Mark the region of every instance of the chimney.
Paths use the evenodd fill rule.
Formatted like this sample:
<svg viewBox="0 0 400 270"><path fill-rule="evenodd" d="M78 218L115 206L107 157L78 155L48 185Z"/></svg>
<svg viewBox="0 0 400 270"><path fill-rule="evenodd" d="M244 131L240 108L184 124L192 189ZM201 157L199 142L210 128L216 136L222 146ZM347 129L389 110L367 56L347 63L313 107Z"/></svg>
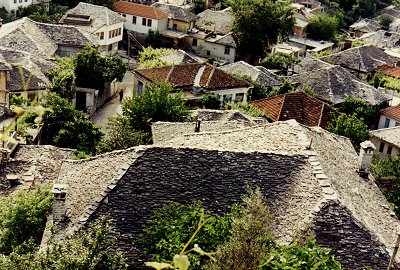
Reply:
<svg viewBox="0 0 400 270"><path fill-rule="evenodd" d="M60 184L54 184L52 192L54 196L53 207L52 212L53 210L53 219L54 223L57 223L62 221L65 217L66 210L65 206L66 192L66 185Z"/></svg>
<svg viewBox="0 0 400 270"><path fill-rule="evenodd" d="M359 172L360 176L367 178L369 173L369 168L371 164L372 161L375 148L374 144L370 141L365 141L360 144L359 165Z"/></svg>

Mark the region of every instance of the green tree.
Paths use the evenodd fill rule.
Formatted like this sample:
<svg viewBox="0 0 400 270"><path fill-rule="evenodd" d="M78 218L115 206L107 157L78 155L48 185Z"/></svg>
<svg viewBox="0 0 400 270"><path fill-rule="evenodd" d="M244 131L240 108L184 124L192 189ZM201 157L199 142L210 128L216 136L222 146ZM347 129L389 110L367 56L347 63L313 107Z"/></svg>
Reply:
<svg viewBox="0 0 400 270"><path fill-rule="evenodd" d="M51 239L46 249L28 253L14 252L8 256L0 257L0 270L20 269L39 270L57 269L58 270L99 270L104 269L123 270L127 269L126 261L120 252L115 249L115 242L109 233L111 228L109 224L105 221L100 221L89 226L89 227L62 241L57 241Z"/></svg>
<svg viewBox="0 0 400 270"><path fill-rule="evenodd" d="M355 115L340 114L332 118L328 125L328 129L329 131L338 135L344 136L350 139L356 149L359 149L359 144L369 138L368 126L361 120Z"/></svg>
<svg viewBox="0 0 400 270"><path fill-rule="evenodd" d="M240 52L247 55L256 56L263 56L266 49L278 41L279 37L285 37L290 33L294 24L293 10L290 5L290 1L256 0L227 0L228 4L231 6L234 19L233 30L238 40Z"/></svg>
<svg viewBox="0 0 400 270"><path fill-rule="evenodd" d="M216 95L209 94L202 96L201 101L203 107L207 109L220 109L221 107L221 103L219 97Z"/></svg>
<svg viewBox="0 0 400 270"><path fill-rule="evenodd" d="M48 187L40 187L33 190L20 190L11 195L0 198L0 254L8 254L20 248L25 243L29 242L34 245L39 246L46 223L46 218L52 204L52 199L53 197ZM9 268L13 270L17 268Z"/></svg>
<svg viewBox="0 0 400 270"><path fill-rule="evenodd" d="M66 58L61 58L57 60L57 66L49 72L49 77L52 83L53 90L58 93L65 98L70 99L74 97L73 86L75 79L75 66L76 68L75 62L73 58L65 57Z"/></svg>
<svg viewBox="0 0 400 270"><path fill-rule="evenodd" d="M113 81L115 79L121 81L125 74L127 67L117 55L109 56L102 56L97 48L89 46L86 47L76 55L75 62L75 69L76 83L78 86L103 90L105 83Z"/></svg>
<svg viewBox="0 0 400 270"><path fill-rule="evenodd" d="M272 53L274 54L270 54L266 57L265 57L261 63L261 65L269 69L274 69L287 70L290 66L299 62L299 60L293 56L281 53Z"/></svg>
<svg viewBox="0 0 400 270"><path fill-rule="evenodd" d="M94 153L96 144L100 141L102 134L100 130L81 112L75 109L72 103L67 100L62 98L56 94L49 94L43 101L43 106L49 109L47 110L43 116L44 127L43 130L43 138L45 138L46 142L60 147L75 148L80 151L84 151L88 153Z"/></svg>
<svg viewBox="0 0 400 270"><path fill-rule="evenodd" d="M335 17L337 16L332 16L325 13L319 13L311 18L309 23L306 29L308 36L314 39L321 40L333 40L336 36L337 32L339 28L339 20Z"/></svg>
<svg viewBox="0 0 400 270"><path fill-rule="evenodd" d="M375 106L371 105L364 100L362 99L349 96L350 97L346 97L345 101L338 106L339 111L348 115L355 115L355 117L364 122L368 127L372 127L376 122L377 120L378 114L381 108L381 106Z"/></svg>
<svg viewBox="0 0 400 270"><path fill-rule="evenodd" d="M379 22L383 30L389 30L391 23L392 25L393 19L393 18L387 15L381 15L379 18Z"/></svg>
<svg viewBox="0 0 400 270"><path fill-rule="evenodd" d="M165 56L173 52L173 50L171 49L167 49L163 48L155 49L151 47L145 47L139 54L138 63L139 69L144 68L151 68L167 66L169 64L166 62L161 60L161 57Z"/></svg>
<svg viewBox="0 0 400 270"><path fill-rule="evenodd" d="M298 243L296 242L288 246L283 246L273 250L268 254L264 258L259 269L264 270L298 269L307 270L311 269L318 270L341 270L342 268L340 263L336 261L330 250L326 248L322 248L318 246L315 240L309 240L304 244Z"/></svg>

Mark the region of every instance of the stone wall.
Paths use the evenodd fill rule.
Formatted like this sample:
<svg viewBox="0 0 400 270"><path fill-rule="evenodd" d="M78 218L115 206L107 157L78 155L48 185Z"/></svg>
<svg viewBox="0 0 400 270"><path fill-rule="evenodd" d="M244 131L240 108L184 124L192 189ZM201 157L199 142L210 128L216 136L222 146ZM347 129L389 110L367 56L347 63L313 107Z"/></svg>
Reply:
<svg viewBox="0 0 400 270"><path fill-rule="evenodd" d="M151 148L130 167L124 176L99 207L92 217L92 220L100 216L106 216L112 219L118 235L119 246L124 248L130 258L130 262L140 266L143 261L143 256L134 242L141 234L145 224L151 215L152 211L172 201L186 203L201 201L208 210L220 214L225 213L231 205L240 201L248 186L258 186L267 198L272 214L281 218L282 223L273 223L279 228L283 226L292 228L291 221L297 224L307 218L307 210L313 206L318 198L318 191L313 192L313 187L306 187L307 192L311 191L310 198L306 200L296 197L300 192L295 189L297 185L301 187L307 186L308 182L312 178L311 173L305 179L306 184L302 183L297 175L302 173L304 166L308 168L306 162L307 157L260 153L240 153L193 150L187 149ZM290 207L286 205L293 201L296 205Z"/></svg>

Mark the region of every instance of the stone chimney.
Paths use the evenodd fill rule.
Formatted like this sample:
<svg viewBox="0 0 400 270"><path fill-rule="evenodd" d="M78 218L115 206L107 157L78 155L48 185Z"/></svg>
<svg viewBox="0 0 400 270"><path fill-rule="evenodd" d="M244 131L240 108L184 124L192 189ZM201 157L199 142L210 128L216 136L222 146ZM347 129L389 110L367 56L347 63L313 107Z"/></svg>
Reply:
<svg viewBox="0 0 400 270"><path fill-rule="evenodd" d="M65 217L66 209L65 205L66 195L66 185L60 184L54 184L53 189L52 191L54 196L53 207L52 212L53 210L53 219L54 223L57 223L62 221Z"/></svg>
<svg viewBox="0 0 400 270"><path fill-rule="evenodd" d="M375 148L374 144L370 141L365 141L360 144L359 165L359 174L363 177L368 177L369 171L370 166L372 161Z"/></svg>

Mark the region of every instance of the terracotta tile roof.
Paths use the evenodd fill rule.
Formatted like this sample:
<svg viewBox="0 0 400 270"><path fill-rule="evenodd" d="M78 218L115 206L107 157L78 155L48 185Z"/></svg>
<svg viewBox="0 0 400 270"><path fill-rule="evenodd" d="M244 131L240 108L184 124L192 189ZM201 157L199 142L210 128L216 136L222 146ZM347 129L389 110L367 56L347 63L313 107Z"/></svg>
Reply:
<svg viewBox="0 0 400 270"><path fill-rule="evenodd" d="M233 88L248 87L250 86L248 82L236 78L217 68L210 65L197 63L193 64L184 64L172 66L156 68L136 70L136 73L148 80L152 82L166 81L170 83L175 87L185 89L185 90L191 88L196 85L209 90L217 90ZM196 82L196 76L199 76L199 82Z"/></svg>
<svg viewBox="0 0 400 270"><path fill-rule="evenodd" d="M274 121L283 121L293 119L297 120L300 123L309 126L318 126L326 128L329 121L332 108L327 104L316 98L308 96L303 92L296 92L255 101L251 104L264 112L267 117Z"/></svg>
<svg viewBox="0 0 400 270"><path fill-rule="evenodd" d="M400 105L396 105L398 106L394 106L383 109L380 112L380 114L395 120L398 121L400 121Z"/></svg>
<svg viewBox="0 0 400 270"><path fill-rule="evenodd" d="M387 66L386 64L379 67L378 66L378 71L379 71L388 76L390 76L396 78L400 78L400 68L388 65Z"/></svg>
<svg viewBox="0 0 400 270"><path fill-rule="evenodd" d="M121 13L148 18L153 19L159 20L164 19L168 19L168 14L159 9L154 7L136 3L124 1L119 1L114 4L114 11Z"/></svg>

